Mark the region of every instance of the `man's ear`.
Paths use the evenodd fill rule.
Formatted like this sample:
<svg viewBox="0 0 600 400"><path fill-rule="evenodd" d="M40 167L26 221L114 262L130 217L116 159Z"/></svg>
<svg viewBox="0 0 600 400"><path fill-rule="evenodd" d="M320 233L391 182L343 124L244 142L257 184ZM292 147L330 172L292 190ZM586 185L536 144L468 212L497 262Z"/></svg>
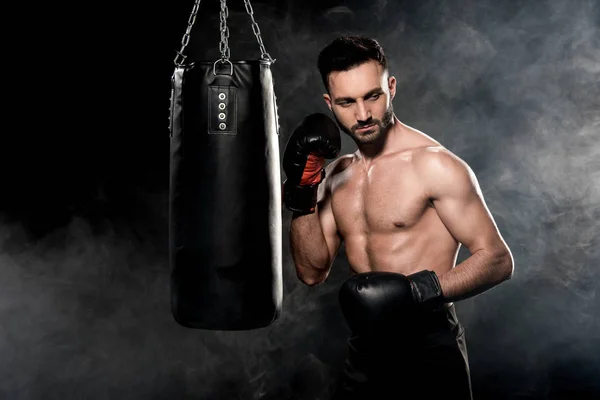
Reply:
<svg viewBox="0 0 600 400"><path fill-rule="evenodd" d="M324 99L326 103L330 110L332 109L331 99L328 93L324 93L323 96Z"/></svg>
<svg viewBox="0 0 600 400"><path fill-rule="evenodd" d="M388 79L388 86L390 93L390 100L391 100L395 97L396 91L396 79L394 76L390 76Z"/></svg>

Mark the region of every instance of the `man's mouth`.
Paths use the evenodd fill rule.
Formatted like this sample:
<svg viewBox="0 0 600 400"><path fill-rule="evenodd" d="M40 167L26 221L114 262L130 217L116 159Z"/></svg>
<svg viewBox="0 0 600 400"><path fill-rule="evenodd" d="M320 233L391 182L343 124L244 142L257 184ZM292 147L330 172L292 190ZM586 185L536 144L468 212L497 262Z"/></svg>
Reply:
<svg viewBox="0 0 600 400"><path fill-rule="evenodd" d="M369 124L371 125L367 125L362 127L357 128L356 131L364 131L372 128L375 127L375 124Z"/></svg>

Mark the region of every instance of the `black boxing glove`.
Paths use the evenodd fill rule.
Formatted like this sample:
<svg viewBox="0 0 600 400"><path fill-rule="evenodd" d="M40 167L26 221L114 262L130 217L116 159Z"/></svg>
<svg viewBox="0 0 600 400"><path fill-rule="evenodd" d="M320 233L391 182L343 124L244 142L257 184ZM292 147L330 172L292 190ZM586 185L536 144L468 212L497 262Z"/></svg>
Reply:
<svg viewBox="0 0 600 400"><path fill-rule="evenodd" d="M391 272L372 272L357 274L349 278L342 286L339 293L339 300L342 312L349 326L354 333L363 335L378 334L389 331L397 331L403 322L403 317L409 317L422 310L432 310L441 308L444 303L444 299L440 284L435 272L424 270L408 276Z"/></svg>
<svg viewBox="0 0 600 400"><path fill-rule="evenodd" d="M335 122L325 114L317 113L308 116L295 128L287 142L283 157L283 167L286 177L283 187L283 201L287 208L292 211L306 213L314 213L316 207L318 186L325 177L325 159L336 158L341 149L341 139L339 129Z"/></svg>
<svg viewBox="0 0 600 400"><path fill-rule="evenodd" d="M410 282L412 295L415 302L418 307L423 309L434 310L439 309L444 305L445 301L439 280L436 273L434 271L424 270L407 276L407 278Z"/></svg>

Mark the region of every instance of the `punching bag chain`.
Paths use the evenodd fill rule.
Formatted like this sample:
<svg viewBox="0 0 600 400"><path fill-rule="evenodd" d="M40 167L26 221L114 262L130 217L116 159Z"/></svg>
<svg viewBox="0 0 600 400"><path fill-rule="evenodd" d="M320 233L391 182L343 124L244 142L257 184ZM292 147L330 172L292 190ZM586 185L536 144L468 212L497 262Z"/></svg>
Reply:
<svg viewBox="0 0 600 400"><path fill-rule="evenodd" d="M229 29L227 25L227 19L229 15L228 8L226 4L226 0L221 0L220 18L220 35L221 39L219 44L219 48L221 55L220 63L223 63L229 61L230 55L230 50L228 45L229 33Z"/></svg>
<svg viewBox="0 0 600 400"><path fill-rule="evenodd" d="M228 8L226 4L226 0L220 0L220 37L219 50L221 54L221 58L216 62L225 63L230 63L230 50L228 42L229 38L229 29L227 25L227 19L229 15ZM195 0L193 8L188 20L187 28L181 41L181 48L178 52L174 60L175 65L179 67L182 66L187 56L183 54L185 49L189 43L191 31L196 19L201 0ZM259 26L254 17L254 12L250 0L244 0L245 8L247 13L250 17L252 22L252 29L259 45L262 59L274 63L275 61L266 50L264 45Z"/></svg>
<svg viewBox="0 0 600 400"><path fill-rule="evenodd" d="M175 57L174 62L176 66L181 66L185 60L187 56L183 54L184 51L189 42L191 30L194 24L199 7L201 0L196 0L194 4L192 12L188 19L188 23L187 28L181 42L182 46L180 50Z"/></svg>
<svg viewBox="0 0 600 400"><path fill-rule="evenodd" d="M244 0L246 10L252 21L252 29L255 35L259 45L261 53L261 58L269 61L273 64L275 61L267 52L263 43L259 26L258 25L254 18L254 14L252 6L249 0Z"/></svg>

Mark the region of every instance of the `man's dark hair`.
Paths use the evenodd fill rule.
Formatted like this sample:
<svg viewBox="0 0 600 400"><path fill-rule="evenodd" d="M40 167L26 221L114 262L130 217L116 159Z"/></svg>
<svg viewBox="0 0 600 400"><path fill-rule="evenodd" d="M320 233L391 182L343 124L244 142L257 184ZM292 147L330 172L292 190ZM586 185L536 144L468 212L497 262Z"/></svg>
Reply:
<svg viewBox="0 0 600 400"><path fill-rule="evenodd" d="M318 66L325 88L329 91L329 85L328 78L330 73L334 71L346 71L362 64L373 60L378 62L386 71L387 67L387 60L382 47L377 40L362 36L344 36L335 39L321 51L318 57Z"/></svg>

